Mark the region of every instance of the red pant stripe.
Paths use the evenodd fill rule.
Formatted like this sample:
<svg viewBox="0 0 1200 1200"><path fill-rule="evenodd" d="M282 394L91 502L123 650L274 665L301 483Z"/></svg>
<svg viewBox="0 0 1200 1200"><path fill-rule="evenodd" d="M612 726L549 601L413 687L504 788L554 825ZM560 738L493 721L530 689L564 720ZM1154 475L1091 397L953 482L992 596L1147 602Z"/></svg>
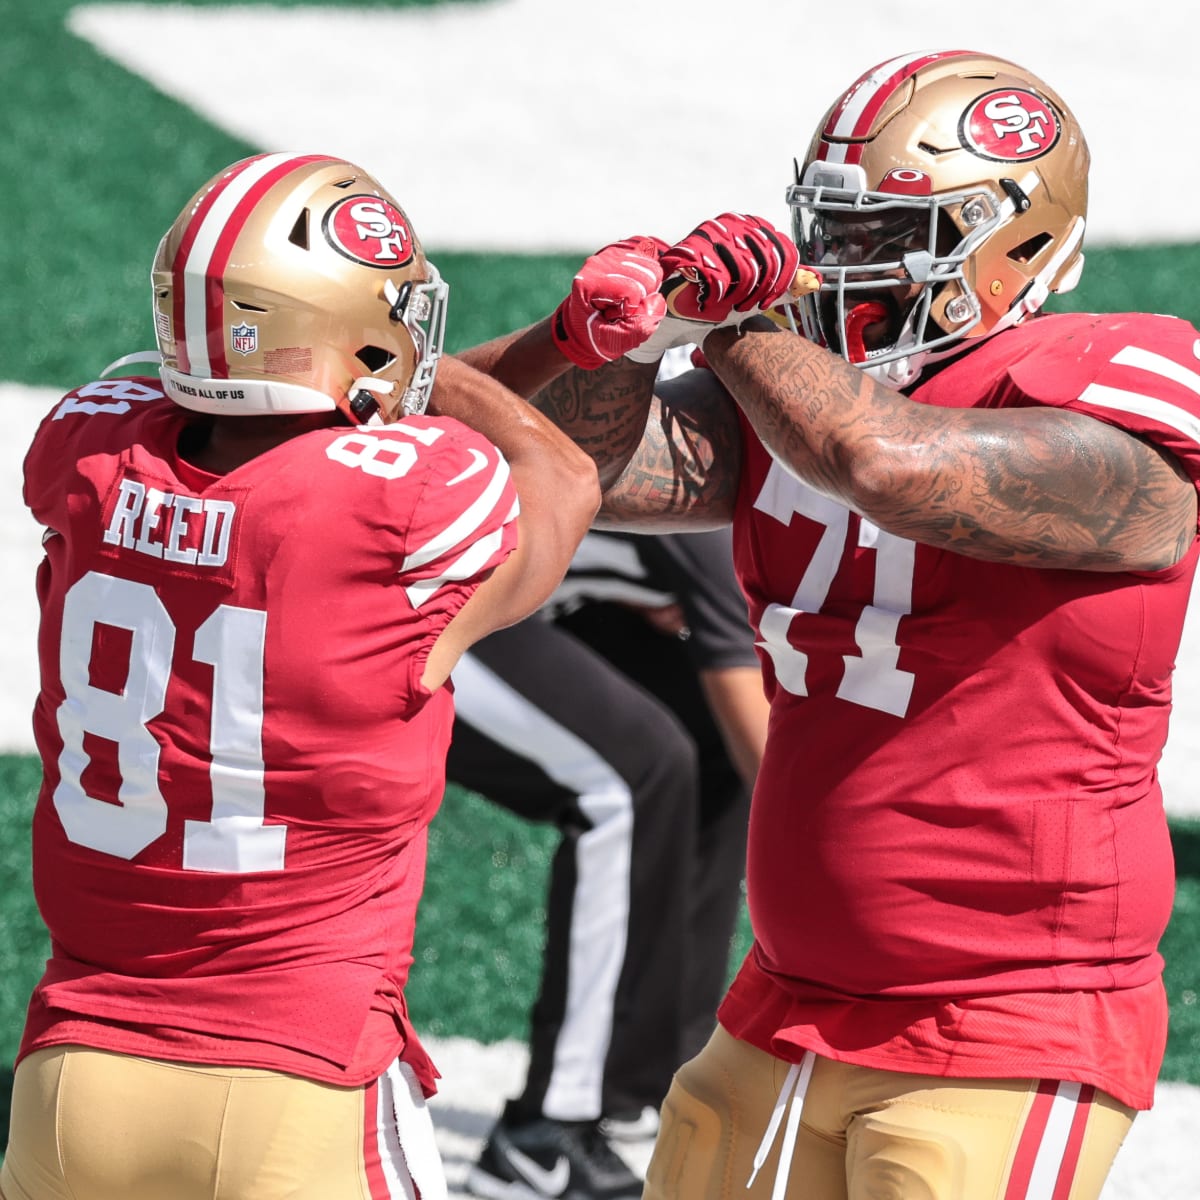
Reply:
<svg viewBox="0 0 1200 1200"><path fill-rule="evenodd" d="M1094 1096L1094 1088L1070 1082L1041 1081L1021 1133L1003 1200L1068 1200L1078 1164L1084 1135Z"/></svg>
<svg viewBox="0 0 1200 1200"><path fill-rule="evenodd" d="M1003 1200L1025 1200L1028 1194L1029 1185L1057 1086L1053 1081L1042 1081L1038 1087L1037 1092L1021 1133Z"/></svg>
<svg viewBox="0 0 1200 1200"><path fill-rule="evenodd" d="M1080 1090L1069 1132L1057 1181L1052 1200L1069 1200L1071 1188L1079 1162L1084 1135L1094 1099L1095 1089L1089 1086L1083 1086Z"/></svg>
<svg viewBox="0 0 1200 1200"><path fill-rule="evenodd" d="M383 1173L380 1157L378 1118L379 1087L377 1082L373 1082L364 1088L363 1103L363 1163L371 1200L390 1200L388 1188Z"/></svg>

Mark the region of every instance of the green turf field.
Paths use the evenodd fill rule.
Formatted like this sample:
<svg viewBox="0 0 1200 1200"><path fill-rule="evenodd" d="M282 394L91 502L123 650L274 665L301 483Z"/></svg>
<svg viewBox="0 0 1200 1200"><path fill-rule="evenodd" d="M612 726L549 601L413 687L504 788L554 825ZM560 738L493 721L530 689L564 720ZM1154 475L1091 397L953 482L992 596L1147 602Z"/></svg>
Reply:
<svg viewBox="0 0 1200 1200"><path fill-rule="evenodd" d="M71 0L0 0L0 74L6 91L0 142L0 383L62 389L82 381L123 353L152 346L147 269L157 238L198 184L224 164L267 147L214 124L207 116L106 57L64 26ZM416 1025L427 1033L489 1042L522 1036L537 981L544 881L554 845L554 832L525 825L470 795L452 789L432 830L427 893L420 914L410 998ZM28 890L28 818L38 781L37 763L26 753L0 754L0 1148L7 1123L10 1065L29 991L40 970L46 942ZM500 227L486 249L426 245L451 285L448 348L459 348L535 319L555 304L589 242L570 253L530 254L507 247ZM1200 324L1200 241L1159 245L1152 224L1141 231L1150 244L1117 249L1090 245L1082 285L1058 307L1174 312ZM1162 1078L1200 1085L1200 822L1174 820L1172 826L1179 876L1175 915L1164 947L1171 1012L1170 1042ZM370 64L389 103L353 119L374 123L380 139L416 139L397 112L394 89L411 78L389 60ZM585 189L614 188L614 180L591 177L537 203L574 204ZM439 8L438 2L353 5L324 0L325 9ZM478 205L487 206L489 181L469 174L452 185L478 188ZM0 750L25 747L26 731L0 730ZM19 517L19 503L12 493L0 497L0 520ZM441 6L466 16L489 8L489 0ZM0 639L27 639L32 631L0 623ZM269 6L250 2L237 11L271 15ZM276 3L279 10L306 10L305 3ZM8 589L28 587L25 580L5 580ZM331 105L341 83L329 82ZM864 66L855 55L845 69ZM780 193L788 165L781 161Z"/></svg>

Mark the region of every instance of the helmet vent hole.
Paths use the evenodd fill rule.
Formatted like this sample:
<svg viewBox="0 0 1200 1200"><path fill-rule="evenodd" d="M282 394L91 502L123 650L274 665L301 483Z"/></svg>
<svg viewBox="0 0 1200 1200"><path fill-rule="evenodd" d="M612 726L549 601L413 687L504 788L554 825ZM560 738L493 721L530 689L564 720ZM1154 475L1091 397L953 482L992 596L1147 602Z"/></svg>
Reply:
<svg viewBox="0 0 1200 1200"><path fill-rule="evenodd" d="M304 250L309 250L309 209L303 209L290 231L288 239L290 243Z"/></svg>
<svg viewBox="0 0 1200 1200"><path fill-rule="evenodd" d="M265 314L269 311L267 308L232 299L231 301L232 307L240 311Z"/></svg>
<svg viewBox="0 0 1200 1200"><path fill-rule="evenodd" d="M1024 264L1028 264L1048 246L1052 243L1053 239L1049 233L1043 232L1027 240L1008 252L1007 257L1016 262Z"/></svg>
<svg viewBox="0 0 1200 1200"><path fill-rule="evenodd" d="M373 373L385 368L393 362L395 357L390 351L376 346L368 346L361 347L356 353L356 357Z"/></svg>

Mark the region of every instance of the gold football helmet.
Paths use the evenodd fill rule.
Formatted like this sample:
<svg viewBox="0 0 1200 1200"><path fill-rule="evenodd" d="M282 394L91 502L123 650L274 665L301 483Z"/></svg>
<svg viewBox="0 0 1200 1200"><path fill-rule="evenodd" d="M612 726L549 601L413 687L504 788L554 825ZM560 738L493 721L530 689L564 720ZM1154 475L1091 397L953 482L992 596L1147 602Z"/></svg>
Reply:
<svg viewBox="0 0 1200 1200"><path fill-rule="evenodd" d="M925 365L963 348L964 339L980 339L1020 322L1041 308L1049 294L1073 288L1082 269L1089 152L1078 123L1056 93L1027 71L1005 60L964 50L905 54L872 68L838 98L822 122L787 194L802 261L821 271L822 289L799 302L804 333L859 365L880 382L899 389L914 381Z"/></svg>
<svg viewBox="0 0 1200 1200"><path fill-rule="evenodd" d="M385 423L425 410L442 347L447 287L426 257L403 211L377 181L357 166L331 157L266 154L239 161L205 183L160 241L152 271L155 328L164 389L179 405L199 411L231 415L341 411L356 425L378 414Z"/></svg>

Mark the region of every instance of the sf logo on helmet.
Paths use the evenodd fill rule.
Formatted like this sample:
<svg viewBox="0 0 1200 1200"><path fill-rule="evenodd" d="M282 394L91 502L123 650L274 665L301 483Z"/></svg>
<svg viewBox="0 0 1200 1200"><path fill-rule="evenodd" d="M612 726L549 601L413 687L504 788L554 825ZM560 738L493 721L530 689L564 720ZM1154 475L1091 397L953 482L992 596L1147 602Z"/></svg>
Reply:
<svg viewBox="0 0 1200 1200"><path fill-rule="evenodd" d="M413 259L415 243L404 214L390 202L377 196L359 195L342 199L326 213L323 224L325 235L335 250L354 261L370 266L390 269L404 265Z"/></svg>
<svg viewBox="0 0 1200 1200"><path fill-rule="evenodd" d="M1039 157L1055 147L1061 132L1058 120L1051 107L1033 93L1020 89L988 93L976 99L964 112L960 125L960 136L964 145L984 158L995 161L1023 161Z"/></svg>

